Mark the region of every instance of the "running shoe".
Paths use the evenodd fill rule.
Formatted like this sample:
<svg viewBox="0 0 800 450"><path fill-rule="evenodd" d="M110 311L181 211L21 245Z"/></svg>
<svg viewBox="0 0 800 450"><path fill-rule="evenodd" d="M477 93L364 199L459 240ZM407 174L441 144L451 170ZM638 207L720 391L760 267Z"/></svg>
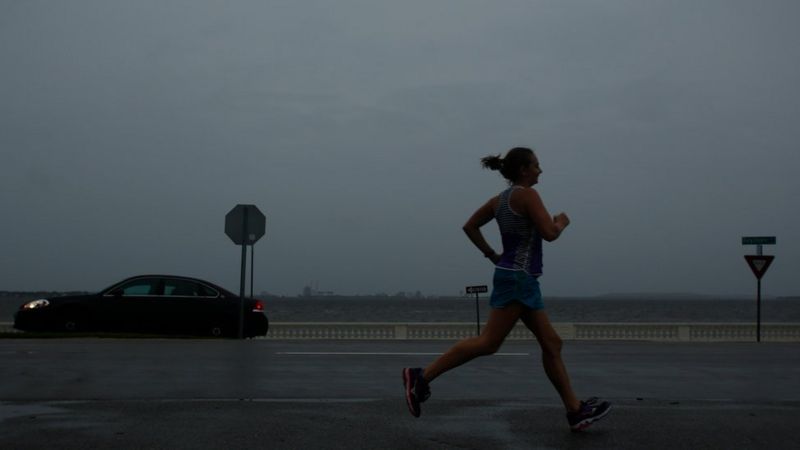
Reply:
<svg viewBox="0 0 800 450"><path fill-rule="evenodd" d="M593 423L603 418L610 412L611 404L606 401L601 401L596 397L592 397L582 402L580 408L577 412L568 412L567 417L570 427L573 432L581 431L587 428Z"/></svg>
<svg viewBox="0 0 800 450"><path fill-rule="evenodd" d="M429 386L427 382L423 377L423 368L404 368L402 372L406 400L410 413L415 417L419 417L421 412L420 404L429 398L430 394Z"/></svg>

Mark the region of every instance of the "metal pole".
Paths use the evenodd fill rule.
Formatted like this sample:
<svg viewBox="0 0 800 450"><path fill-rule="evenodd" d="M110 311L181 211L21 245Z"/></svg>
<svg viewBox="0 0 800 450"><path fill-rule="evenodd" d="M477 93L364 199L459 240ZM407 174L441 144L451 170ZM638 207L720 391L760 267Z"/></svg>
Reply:
<svg viewBox="0 0 800 450"><path fill-rule="evenodd" d="M761 308L761 281L759 277L758 282L757 305L757 342L760 342L760 334L761 322L760 318L761 314L760 312Z"/></svg>
<svg viewBox="0 0 800 450"><path fill-rule="evenodd" d="M254 272L254 244L251 244L251 266L250 287L250 293L251 299L253 296L253 282L254 276L253 278Z"/></svg>
<svg viewBox="0 0 800 450"><path fill-rule="evenodd" d="M480 329L479 308L479 295L476 291L475 297L476 301L476 334L480 336Z"/></svg>
<svg viewBox="0 0 800 450"><path fill-rule="evenodd" d="M239 339L243 339L244 313L245 275L246 277L246 259L248 235L247 222L248 224L248 207L245 207L243 214L243 231L242 235L244 240L242 243L241 270L240 283L240 297L239 312L238 335Z"/></svg>

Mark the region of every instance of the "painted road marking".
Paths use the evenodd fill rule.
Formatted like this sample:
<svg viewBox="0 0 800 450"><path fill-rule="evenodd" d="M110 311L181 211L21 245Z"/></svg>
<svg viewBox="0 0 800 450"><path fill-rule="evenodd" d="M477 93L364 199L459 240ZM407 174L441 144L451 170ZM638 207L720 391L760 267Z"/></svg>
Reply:
<svg viewBox="0 0 800 450"><path fill-rule="evenodd" d="M232 397L218 398L210 397L208 398L166 398L128 399L98 399L76 400L59 400L36 402L43 405L54 405L63 406L102 403L114 402L133 403L213 403L217 402L236 403L320 403L361 403L378 402L382 400L381 398L334 398L309 397L305 398L251 397ZM9 402L0 402L0 413L4 412L2 409Z"/></svg>
<svg viewBox="0 0 800 450"><path fill-rule="evenodd" d="M281 355L304 356L437 356L442 354L442 352L333 352L311 351L296 351L292 352L277 352L274 354ZM530 353L495 353L494 356L530 356Z"/></svg>

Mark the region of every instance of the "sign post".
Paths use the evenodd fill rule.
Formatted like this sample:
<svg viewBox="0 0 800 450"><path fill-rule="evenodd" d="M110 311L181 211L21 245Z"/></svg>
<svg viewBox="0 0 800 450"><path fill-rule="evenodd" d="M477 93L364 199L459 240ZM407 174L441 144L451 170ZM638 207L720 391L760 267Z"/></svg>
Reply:
<svg viewBox="0 0 800 450"><path fill-rule="evenodd" d="M234 243L242 246L241 261L240 290L239 319L238 326L238 337L243 340L244 314L244 302L246 270L246 261L247 245L252 245L264 235L266 218L255 205L238 204L226 214L225 221L225 233ZM251 284L253 276L251 273Z"/></svg>
<svg viewBox="0 0 800 450"><path fill-rule="evenodd" d="M488 287L485 285L480 285L476 286L466 286L466 294L475 294L476 316L476 334L480 336L480 330L479 307L479 294L488 292Z"/></svg>
<svg viewBox="0 0 800 450"><path fill-rule="evenodd" d="M773 236L767 237L742 237L742 245L757 245L757 255L744 255L745 259L757 279L757 328L756 332L757 342L760 342L761 326L761 279L764 275L774 259L774 255L763 255L762 245L774 245L777 239Z"/></svg>

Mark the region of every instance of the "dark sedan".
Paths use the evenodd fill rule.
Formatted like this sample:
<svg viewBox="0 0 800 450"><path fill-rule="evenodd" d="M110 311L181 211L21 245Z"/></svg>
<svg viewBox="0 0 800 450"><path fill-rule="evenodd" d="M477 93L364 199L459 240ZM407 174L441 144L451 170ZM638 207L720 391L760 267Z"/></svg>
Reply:
<svg viewBox="0 0 800 450"><path fill-rule="evenodd" d="M203 280L185 277L162 275L143 275L126 279L96 294L36 299L23 304L15 315L14 328L27 331L101 331L164 334L227 336L238 336L240 297L218 286ZM268 329L268 320L264 312L263 302L257 299L244 298L244 337L265 336Z"/></svg>

